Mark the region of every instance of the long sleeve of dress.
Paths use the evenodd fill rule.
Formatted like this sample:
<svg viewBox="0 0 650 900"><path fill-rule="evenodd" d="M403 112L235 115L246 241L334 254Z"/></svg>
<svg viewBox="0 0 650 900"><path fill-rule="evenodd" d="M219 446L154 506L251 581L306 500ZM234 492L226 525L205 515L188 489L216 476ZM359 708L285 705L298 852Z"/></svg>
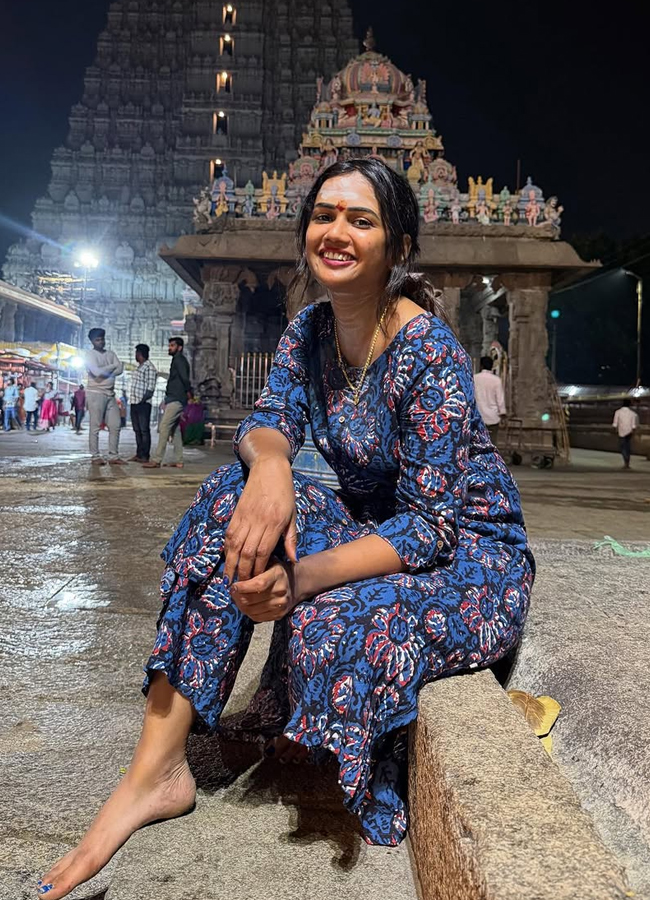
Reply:
<svg viewBox="0 0 650 900"><path fill-rule="evenodd" d="M391 544L409 571L430 569L437 564L447 564L453 559L458 539L458 511L463 506L467 491L467 471L469 456L471 407L473 396L471 365L464 351L451 335L432 337L424 343L421 356L415 359L411 380L402 393L399 408L400 435L399 452L400 467L396 489L396 514L382 523L376 532Z"/></svg>
<svg viewBox="0 0 650 900"><path fill-rule="evenodd" d="M308 360L311 329L311 306L297 315L285 331L279 343L265 387L255 405L254 411L241 423L234 437L234 451L239 457L239 444L246 435L256 428L272 428L282 433L291 445L291 463L304 443L305 427L309 419L309 371Z"/></svg>

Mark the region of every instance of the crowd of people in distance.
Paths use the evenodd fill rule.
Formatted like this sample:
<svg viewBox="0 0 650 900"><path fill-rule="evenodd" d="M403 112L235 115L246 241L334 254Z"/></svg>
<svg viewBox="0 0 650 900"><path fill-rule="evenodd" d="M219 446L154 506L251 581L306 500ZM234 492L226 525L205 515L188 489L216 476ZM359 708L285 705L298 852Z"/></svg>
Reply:
<svg viewBox="0 0 650 900"><path fill-rule="evenodd" d="M110 464L120 465L128 462L119 456L120 430L126 426L129 414L136 440L136 453L127 461L140 463L147 468L156 468L162 465L183 468L183 443L180 425L183 413L188 404L194 401L190 378L190 365L184 354L184 338L174 336L169 339L168 352L172 358L169 375L160 374L149 358L151 348L142 342L135 347L136 368L131 374L129 396L123 388L120 395L116 395L116 379L124 373L124 365L115 352L106 348L105 329L93 327L88 335L92 348L85 353L86 383L78 385L74 391L58 391L51 380L41 387L27 377L22 384L16 375L7 376L0 387L0 418L5 432L20 431L47 433L59 426L69 426L79 435L87 413L91 463L95 465ZM155 450L151 451L152 400L159 375L167 381L164 400L159 411L158 440ZM101 456L99 448L100 430L108 430L108 459ZM171 462L164 463L165 452L170 441L174 450Z"/></svg>
<svg viewBox="0 0 650 900"><path fill-rule="evenodd" d="M49 381L43 386L39 387L35 381L29 380L24 384L20 384L14 375L6 378L0 392L0 414L4 432L19 430L48 432L59 426L68 424L75 429L77 420L75 404L75 399L80 389L83 396L83 384L73 393L63 393L55 390L53 382ZM81 409L83 418L83 405Z"/></svg>

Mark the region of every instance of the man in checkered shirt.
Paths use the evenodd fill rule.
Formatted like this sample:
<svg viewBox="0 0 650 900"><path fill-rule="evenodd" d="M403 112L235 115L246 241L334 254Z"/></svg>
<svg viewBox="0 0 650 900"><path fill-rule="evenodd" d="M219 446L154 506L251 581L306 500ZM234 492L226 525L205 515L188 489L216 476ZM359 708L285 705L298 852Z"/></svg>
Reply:
<svg viewBox="0 0 650 900"><path fill-rule="evenodd" d="M149 358L150 347L145 344L138 344L135 348L135 358L139 368L132 374L129 397L131 414L131 420L136 439L136 455L130 460L143 463L150 460L151 436L150 425L152 405L150 401L154 394L158 372Z"/></svg>

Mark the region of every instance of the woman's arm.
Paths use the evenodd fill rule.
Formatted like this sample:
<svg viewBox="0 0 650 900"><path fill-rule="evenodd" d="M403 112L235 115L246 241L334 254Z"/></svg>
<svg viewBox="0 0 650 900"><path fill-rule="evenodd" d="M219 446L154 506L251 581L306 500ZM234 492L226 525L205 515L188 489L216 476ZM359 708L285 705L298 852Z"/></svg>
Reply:
<svg viewBox="0 0 650 900"><path fill-rule="evenodd" d="M388 542L376 535L369 535L334 548L303 557L294 568L294 600L299 602L328 590L349 583L399 573L405 568L397 553Z"/></svg>
<svg viewBox="0 0 650 900"><path fill-rule="evenodd" d="M236 573L240 583L264 572L280 538L284 538L286 557L296 563L296 519L295 496L291 464L304 439L305 424L309 415L308 385L309 379L306 364L306 346L309 328L304 315L291 322L279 344L267 382L253 413L242 422L235 435L234 450L247 471L245 488L238 502L225 537L226 560L224 574L232 583Z"/></svg>

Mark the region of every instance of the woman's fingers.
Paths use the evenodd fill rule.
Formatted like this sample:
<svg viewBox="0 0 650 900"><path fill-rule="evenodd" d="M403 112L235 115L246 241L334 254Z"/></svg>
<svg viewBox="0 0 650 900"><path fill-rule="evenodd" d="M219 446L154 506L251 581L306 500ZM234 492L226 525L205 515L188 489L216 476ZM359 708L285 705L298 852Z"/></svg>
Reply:
<svg viewBox="0 0 650 900"><path fill-rule="evenodd" d="M224 547L225 553L224 576L232 585L238 568L240 553L245 541L248 539L249 529L242 522L241 526L237 521L232 521L225 535Z"/></svg>
<svg viewBox="0 0 650 900"><path fill-rule="evenodd" d="M296 517L295 509L284 535L284 545L287 558L290 562L295 564L298 562L297 551L297 540Z"/></svg>

